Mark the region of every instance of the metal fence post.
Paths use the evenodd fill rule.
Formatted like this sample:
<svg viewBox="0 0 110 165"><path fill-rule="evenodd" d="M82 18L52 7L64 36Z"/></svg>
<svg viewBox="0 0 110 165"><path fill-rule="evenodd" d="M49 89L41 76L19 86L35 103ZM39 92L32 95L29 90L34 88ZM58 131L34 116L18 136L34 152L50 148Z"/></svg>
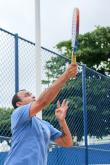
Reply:
<svg viewBox="0 0 110 165"><path fill-rule="evenodd" d="M82 88L83 102L83 113L84 127L84 135L85 139L84 137L85 141L85 165L88 165L88 141L87 134L88 136L87 123L87 113L86 104L87 106L86 97L86 65L82 65Z"/></svg>
<svg viewBox="0 0 110 165"><path fill-rule="evenodd" d="M18 34L15 34L15 93L18 92L19 88L19 60L18 47Z"/></svg>

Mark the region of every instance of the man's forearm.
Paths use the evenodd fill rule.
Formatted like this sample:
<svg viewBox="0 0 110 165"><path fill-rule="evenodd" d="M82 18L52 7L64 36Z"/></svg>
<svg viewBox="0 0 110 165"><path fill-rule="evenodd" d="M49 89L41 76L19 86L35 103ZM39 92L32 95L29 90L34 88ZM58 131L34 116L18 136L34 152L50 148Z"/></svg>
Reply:
<svg viewBox="0 0 110 165"><path fill-rule="evenodd" d="M75 64L70 64L64 73L55 81L54 81L53 85L52 85L46 90L42 93L41 94L35 101L34 100L31 106L30 113L31 118L33 116L40 111L45 107L51 103L57 95L66 82L72 77L75 77L77 73L77 65Z"/></svg>
<svg viewBox="0 0 110 165"><path fill-rule="evenodd" d="M51 102L52 102L59 92L69 78L68 78L66 73L65 73L59 77L51 86L47 89L39 96L38 100L44 100L45 104L45 106L49 104Z"/></svg>
<svg viewBox="0 0 110 165"><path fill-rule="evenodd" d="M70 146L71 147L73 145L72 138L70 131L67 125L66 120L62 120L64 121L59 121L60 127L62 132L62 136L63 146Z"/></svg>

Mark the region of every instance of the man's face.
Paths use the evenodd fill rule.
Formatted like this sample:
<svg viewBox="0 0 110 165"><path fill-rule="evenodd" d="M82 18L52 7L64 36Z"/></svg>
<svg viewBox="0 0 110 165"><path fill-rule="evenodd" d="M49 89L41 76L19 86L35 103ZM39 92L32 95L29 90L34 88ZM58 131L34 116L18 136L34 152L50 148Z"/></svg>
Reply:
<svg viewBox="0 0 110 165"><path fill-rule="evenodd" d="M25 105L34 101L35 101L35 96L32 95L32 93L25 90L21 91L20 90L17 94L21 100L22 101L20 101L16 103L18 107L24 105Z"/></svg>

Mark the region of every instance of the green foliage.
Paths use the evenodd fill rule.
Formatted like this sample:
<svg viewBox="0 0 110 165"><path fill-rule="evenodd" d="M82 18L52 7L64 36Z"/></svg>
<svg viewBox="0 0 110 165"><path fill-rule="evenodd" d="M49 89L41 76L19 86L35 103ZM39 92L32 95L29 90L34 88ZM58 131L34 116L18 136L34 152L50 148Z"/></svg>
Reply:
<svg viewBox="0 0 110 165"><path fill-rule="evenodd" d="M86 72L87 76L86 77L87 102L88 122L87 124L88 128L88 134L91 136L102 137L108 135L110 132L110 119L109 115L110 109L110 80L98 73L88 68L87 67ZM55 118L54 112L56 107L56 103L59 99L62 102L63 99L67 99L69 102L69 111L66 119L72 134L72 136L77 136L78 141L80 141L84 135L84 126L83 122L84 118L82 108L83 110L82 87L82 71L80 67L80 71L76 79L72 79L66 83L66 84L55 99L50 106L46 108L43 112L43 119L47 120L59 129L59 125ZM110 37L109 32L110 28L97 27L93 32L84 34L79 36L79 47L77 53L77 60L81 62L85 63L90 67L105 74L109 74L110 65L109 61L110 47L109 48ZM56 56L49 60L46 64L46 74L48 78L49 85L62 73L63 73L66 67L66 61L62 57ZM71 58L71 41L64 41L57 44L57 49L66 57Z"/></svg>
<svg viewBox="0 0 110 165"><path fill-rule="evenodd" d="M46 84L48 86L60 75L64 72L65 68L65 59L62 59L64 58L57 56L59 57L51 57L51 60L50 60L46 62L45 71L46 79L44 80L42 80L42 84Z"/></svg>
<svg viewBox="0 0 110 165"><path fill-rule="evenodd" d="M71 60L72 49L71 45L71 41L69 39L68 41L64 41L60 42L56 45L57 50L58 48L59 53L64 54L64 56L70 59Z"/></svg>
<svg viewBox="0 0 110 165"><path fill-rule="evenodd" d="M87 76L87 102L87 111L88 121L87 125L88 129L88 134L91 136L96 136L97 138L101 138L104 136L109 135L110 131L110 89L109 91L110 85L110 81L102 77L99 78L95 77L93 73L92 73L91 77ZM72 134L72 136L77 136L77 140L80 141L84 135L84 118L82 108L83 107L81 83L76 83L82 80L80 79L75 79L77 80L70 80L75 82L73 83L69 83L65 85L65 86L60 92L56 99L52 102L50 106L46 108L43 112L43 119L47 120L59 129L59 126L54 114L56 107L56 103L59 99L62 103L62 100L66 98L69 102L69 110L66 119L69 127Z"/></svg>
<svg viewBox="0 0 110 165"><path fill-rule="evenodd" d="M93 68L99 72L103 74L110 75L110 27L102 27L98 26L94 31L86 33L82 35L79 35L78 42L78 50L76 54L77 54L77 61L83 63L87 65L88 67ZM68 41L64 41L57 44L56 47L59 51L60 52L70 59L71 59L72 48L71 47L71 42L69 39Z"/></svg>
<svg viewBox="0 0 110 165"><path fill-rule="evenodd" d="M0 108L0 136L11 136L11 117L12 109L8 108Z"/></svg>
<svg viewBox="0 0 110 165"><path fill-rule="evenodd" d="M109 120L110 118L109 114L110 110L110 94L109 89L110 85L110 81L108 81L105 79L98 79L94 78L90 80L87 87L87 101L88 119L88 131L91 136L97 136L98 138L102 138L104 136L108 135L110 131L110 124ZM95 125L95 129L94 127Z"/></svg>

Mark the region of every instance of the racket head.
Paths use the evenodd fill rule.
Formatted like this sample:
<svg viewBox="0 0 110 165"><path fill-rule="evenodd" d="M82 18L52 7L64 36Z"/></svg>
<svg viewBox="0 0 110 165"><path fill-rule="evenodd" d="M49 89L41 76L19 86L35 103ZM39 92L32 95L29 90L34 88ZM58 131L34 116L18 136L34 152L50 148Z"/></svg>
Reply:
<svg viewBox="0 0 110 165"><path fill-rule="evenodd" d="M75 54L77 49L78 41L77 41L79 33L79 13L80 15L79 10L78 8L74 8L73 12L72 23L72 50L73 54Z"/></svg>

